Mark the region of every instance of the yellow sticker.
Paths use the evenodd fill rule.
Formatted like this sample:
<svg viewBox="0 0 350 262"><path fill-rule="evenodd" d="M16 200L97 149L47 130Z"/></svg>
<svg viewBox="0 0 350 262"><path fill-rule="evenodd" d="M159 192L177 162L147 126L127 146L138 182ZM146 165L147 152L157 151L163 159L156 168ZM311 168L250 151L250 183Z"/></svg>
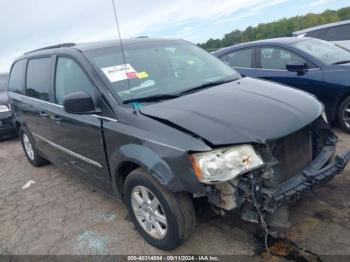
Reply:
<svg viewBox="0 0 350 262"><path fill-rule="evenodd" d="M141 78L146 78L150 76L145 72L138 72L140 73L136 73L137 77L143 79Z"/></svg>

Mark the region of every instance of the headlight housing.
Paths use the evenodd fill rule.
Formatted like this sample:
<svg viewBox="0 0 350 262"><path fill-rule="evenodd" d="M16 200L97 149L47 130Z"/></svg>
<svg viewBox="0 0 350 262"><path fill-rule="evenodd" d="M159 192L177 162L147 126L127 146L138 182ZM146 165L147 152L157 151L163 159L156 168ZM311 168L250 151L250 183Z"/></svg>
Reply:
<svg viewBox="0 0 350 262"><path fill-rule="evenodd" d="M8 105L9 106L4 105L0 105L0 113L3 112L9 112L10 110L10 106Z"/></svg>
<svg viewBox="0 0 350 262"><path fill-rule="evenodd" d="M190 156L194 170L198 179L202 182L207 184L218 183L233 179L237 177L241 174L246 172L260 167L264 165L264 163L260 157L256 153L251 145L241 145L232 147L215 150L203 153L194 154Z"/></svg>

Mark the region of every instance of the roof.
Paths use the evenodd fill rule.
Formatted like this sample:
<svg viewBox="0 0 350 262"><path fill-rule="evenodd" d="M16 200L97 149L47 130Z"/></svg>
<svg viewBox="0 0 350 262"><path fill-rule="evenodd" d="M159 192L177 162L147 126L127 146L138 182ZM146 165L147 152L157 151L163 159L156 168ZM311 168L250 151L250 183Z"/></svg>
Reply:
<svg viewBox="0 0 350 262"><path fill-rule="evenodd" d="M313 27L312 27L305 29L294 32L293 31L293 35L297 35L304 34L308 32L323 29L333 27L341 25L350 24L350 20L347 20L343 21L337 22L325 24Z"/></svg>
<svg viewBox="0 0 350 262"><path fill-rule="evenodd" d="M86 51L103 48L116 46L120 46L120 41L121 40L118 39L114 40L110 40L94 42L86 43L63 43L40 48L32 51L26 52L25 55L32 54L43 53L48 53L54 51L55 49L62 48L73 48L82 51ZM123 45L137 44L140 43L140 44L150 42L170 41L174 41L175 39L150 38L146 37L139 37L137 38L123 39L122 41Z"/></svg>

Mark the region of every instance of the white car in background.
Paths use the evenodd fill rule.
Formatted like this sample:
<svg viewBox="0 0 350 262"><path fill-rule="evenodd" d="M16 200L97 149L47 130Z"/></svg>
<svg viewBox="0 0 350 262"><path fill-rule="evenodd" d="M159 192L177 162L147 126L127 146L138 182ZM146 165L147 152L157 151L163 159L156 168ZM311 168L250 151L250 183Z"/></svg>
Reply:
<svg viewBox="0 0 350 262"><path fill-rule="evenodd" d="M292 36L301 37L311 37L325 40L333 42L342 47L350 51L350 20L347 20L339 22L331 23L313 27L294 32Z"/></svg>

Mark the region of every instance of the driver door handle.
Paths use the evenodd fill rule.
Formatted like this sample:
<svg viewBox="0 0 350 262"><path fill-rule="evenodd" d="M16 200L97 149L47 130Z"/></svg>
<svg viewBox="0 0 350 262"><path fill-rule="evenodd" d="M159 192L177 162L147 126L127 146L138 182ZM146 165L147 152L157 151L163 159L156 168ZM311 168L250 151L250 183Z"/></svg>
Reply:
<svg viewBox="0 0 350 262"><path fill-rule="evenodd" d="M59 116L55 115L51 118L57 122L55 123L60 123L62 120L63 119Z"/></svg>
<svg viewBox="0 0 350 262"><path fill-rule="evenodd" d="M43 118L48 118L49 116L46 112L42 111L40 111L40 117Z"/></svg>

